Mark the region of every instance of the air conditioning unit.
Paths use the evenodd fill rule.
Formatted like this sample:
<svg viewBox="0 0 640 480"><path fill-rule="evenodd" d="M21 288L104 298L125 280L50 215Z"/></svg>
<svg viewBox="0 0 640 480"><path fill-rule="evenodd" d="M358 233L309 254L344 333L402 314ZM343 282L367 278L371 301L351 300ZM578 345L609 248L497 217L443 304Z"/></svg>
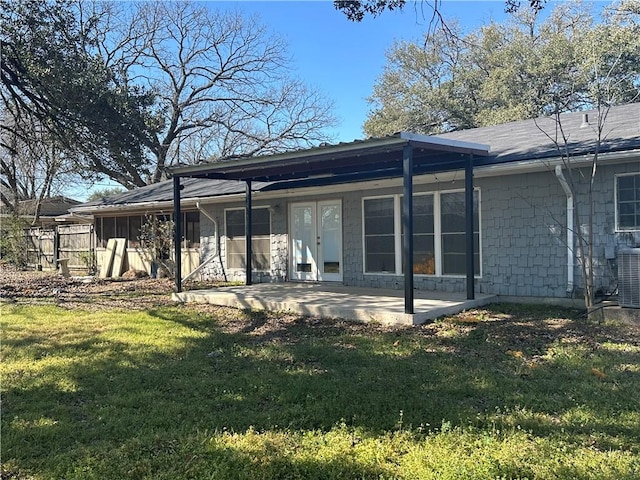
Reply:
<svg viewBox="0 0 640 480"><path fill-rule="evenodd" d="M618 272L619 276L618 291L618 302L621 307L640 308L640 248L626 249L620 250L618 256Z"/></svg>

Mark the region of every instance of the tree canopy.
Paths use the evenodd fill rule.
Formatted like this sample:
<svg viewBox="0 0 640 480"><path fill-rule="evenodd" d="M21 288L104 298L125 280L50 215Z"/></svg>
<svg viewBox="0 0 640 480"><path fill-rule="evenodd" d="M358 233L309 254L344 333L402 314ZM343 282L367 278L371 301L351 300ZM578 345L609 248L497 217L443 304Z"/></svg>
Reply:
<svg viewBox="0 0 640 480"><path fill-rule="evenodd" d="M125 15L112 16L118 34L105 37L105 43L116 47L109 54L120 59L129 77L155 93L154 112L161 126L154 134L149 146L151 183L159 181L167 167L177 162L188 163L214 158L242 157L280 152L329 140L322 130L333 123L332 103L315 90L289 75L293 69L288 57L285 43L278 37L270 34L257 19L243 16L239 13L210 10L206 4L182 2L146 2L140 4L127 20Z"/></svg>
<svg viewBox="0 0 640 480"><path fill-rule="evenodd" d="M387 65L376 83L370 101L372 108L364 125L367 135L380 136L403 130L429 134L501 123L559 112L574 111L592 107L598 101L605 100L610 104L625 103L636 100L640 91L640 30L636 14L627 8L609 10L598 24L586 7L577 3L559 4L544 21L536 12L525 11L517 12L507 24L491 23L465 36L454 23L449 23L449 32L437 31L425 36L423 43L398 42L387 53Z"/></svg>
<svg viewBox="0 0 640 480"><path fill-rule="evenodd" d="M390 11L402 9L406 6L407 0L334 0L334 7L346 15L347 19L356 22L360 22L368 15L375 17L386 11ZM421 0L421 4L425 5L432 10L434 18L439 17L439 10L442 0ZM521 9L523 5L520 0L505 0L505 10L508 12L515 12ZM524 2L531 10L536 11L542 10L548 0L528 0Z"/></svg>
<svg viewBox="0 0 640 480"><path fill-rule="evenodd" d="M329 140L322 131L333 124L332 105L322 94L288 74L292 69L284 42L268 33L258 21L235 13L224 13L197 2L150 2L130 3L53 0L49 2L0 0L1 98L2 127L0 133L1 180L3 184L22 151L15 148L15 140L29 136L26 126L36 122L75 166L75 172L87 179L109 178L129 189L162 180L169 166L178 162L190 163L212 158L244 156L276 152Z"/></svg>
<svg viewBox="0 0 640 480"><path fill-rule="evenodd" d="M154 100L152 94L128 83L95 52L99 15L84 15L81 5L68 0L14 2L3 0L0 16L1 70L1 93L3 117L13 119L2 123L2 140L3 156L14 155L7 140L11 136L25 136L21 126L30 123L23 120L28 116L38 121L69 155L82 162L81 172L110 176L118 181L136 174L144 162L144 144L148 139L148 109Z"/></svg>

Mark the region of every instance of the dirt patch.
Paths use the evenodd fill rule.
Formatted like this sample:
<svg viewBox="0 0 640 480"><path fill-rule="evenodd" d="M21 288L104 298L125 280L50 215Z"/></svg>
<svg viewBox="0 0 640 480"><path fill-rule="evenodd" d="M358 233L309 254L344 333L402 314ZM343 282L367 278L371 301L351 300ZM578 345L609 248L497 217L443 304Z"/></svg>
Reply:
<svg viewBox="0 0 640 480"><path fill-rule="evenodd" d="M173 282L169 279L132 278L126 279L100 279L93 277L74 277L66 278L54 272L21 271L3 264L0 268L0 298L4 302L32 304L37 303L53 303L67 305L71 308L79 307L92 309L103 308L130 308L138 310L147 308L151 305L160 305L171 304L170 294L173 290Z"/></svg>

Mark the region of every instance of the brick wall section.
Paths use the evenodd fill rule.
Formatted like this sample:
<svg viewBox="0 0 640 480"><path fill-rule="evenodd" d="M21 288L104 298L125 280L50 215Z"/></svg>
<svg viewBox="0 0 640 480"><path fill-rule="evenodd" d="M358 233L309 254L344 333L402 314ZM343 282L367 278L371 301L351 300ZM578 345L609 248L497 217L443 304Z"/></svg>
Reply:
<svg viewBox="0 0 640 480"><path fill-rule="evenodd" d="M482 276L476 279L477 292L513 296L536 297L567 297L566 196L553 170L546 171L498 177L476 178L475 185L481 192L481 222ZM270 205L272 227L271 272L253 274L255 282L284 281L288 278L289 247L287 234L289 207L291 202L341 199L343 208L343 260L344 284L354 286L402 289L404 285L403 276L363 274L362 197L402 193L401 187L359 191L354 183L354 190L346 193L307 196L266 202L254 201L254 206ZM614 174L640 172L640 161L623 164L600 167L594 187L595 211L595 249L597 286L604 292L613 291L617 282L617 265L615 259L605 259L605 251L635 245L634 235L615 233L615 207ZM206 212L218 221L219 255L204 269L204 278L212 280L244 281L244 271L228 271L225 264L224 209L244 206L241 201L222 205L207 205ZM414 281L415 289L450 292L466 292L465 279L460 277L415 276ZM201 215L201 255L203 260L213 252L213 224L205 217ZM414 185L414 192L425 192L463 189L462 181ZM574 266L576 289L573 295L579 297L582 283L580 266L577 259ZM581 194L575 201L581 205L586 202Z"/></svg>

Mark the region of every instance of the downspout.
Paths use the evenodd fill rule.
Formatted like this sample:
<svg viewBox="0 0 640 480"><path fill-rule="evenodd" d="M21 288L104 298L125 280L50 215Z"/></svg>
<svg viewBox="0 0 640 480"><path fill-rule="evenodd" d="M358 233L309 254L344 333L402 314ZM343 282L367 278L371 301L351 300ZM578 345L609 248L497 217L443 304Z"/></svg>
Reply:
<svg viewBox="0 0 640 480"><path fill-rule="evenodd" d="M559 181L567 197L567 221L567 237L566 241L567 245L567 295L572 297L574 292L574 199L573 194L563 173L561 165L556 165L555 174Z"/></svg>
<svg viewBox="0 0 640 480"><path fill-rule="evenodd" d="M214 226L214 250L212 254L205 260L195 269L183 278L183 282L184 281L188 280L200 272L203 268L217 257L218 253L218 225L216 220L211 216L201 207L200 202L196 202L196 207L198 211L212 222Z"/></svg>

